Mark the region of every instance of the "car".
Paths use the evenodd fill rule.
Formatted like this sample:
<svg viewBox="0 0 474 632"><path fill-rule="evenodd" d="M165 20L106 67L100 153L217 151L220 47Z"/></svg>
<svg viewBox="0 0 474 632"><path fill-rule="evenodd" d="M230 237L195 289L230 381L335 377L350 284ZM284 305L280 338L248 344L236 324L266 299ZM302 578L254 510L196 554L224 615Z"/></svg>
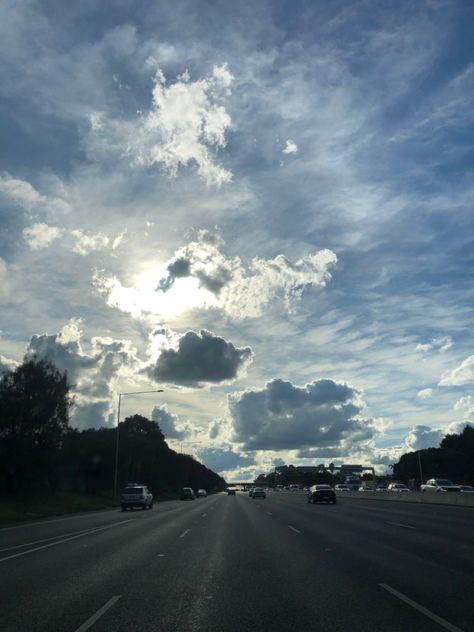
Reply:
<svg viewBox="0 0 474 632"><path fill-rule="evenodd" d="M318 502L324 502L328 503L336 504L336 495L334 489L329 485L318 484L320 485L313 485L310 489L307 495L307 502L315 504Z"/></svg>
<svg viewBox="0 0 474 632"><path fill-rule="evenodd" d="M181 491L180 496L180 500L194 500L196 496L195 497L195 493L193 489L189 487L183 487Z"/></svg>
<svg viewBox="0 0 474 632"><path fill-rule="evenodd" d="M460 485L460 492L465 493L474 493L474 487L469 485Z"/></svg>
<svg viewBox="0 0 474 632"><path fill-rule="evenodd" d="M383 492L387 491L387 487L384 485L377 485L376 490L374 491L379 492Z"/></svg>
<svg viewBox="0 0 474 632"><path fill-rule="evenodd" d="M265 489L260 487L255 487L252 494L252 498L262 498L266 499L266 494Z"/></svg>
<svg viewBox="0 0 474 632"><path fill-rule="evenodd" d="M227 490L228 495L236 495L236 491L234 487L229 487Z"/></svg>
<svg viewBox="0 0 474 632"><path fill-rule="evenodd" d="M207 497L207 492L206 490L201 488L202 489L198 489L197 493L197 497Z"/></svg>
<svg viewBox="0 0 474 632"><path fill-rule="evenodd" d="M364 486L360 486L358 490L360 492L374 492L375 490L374 486L366 485Z"/></svg>
<svg viewBox="0 0 474 632"><path fill-rule="evenodd" d="M251 487L248 492L248 496L251 497L252 497L254 489L255 488Z"/></svg>
<svg viewBox="0 0 474 632"><path fill-rule="evenodd" d="M460 492L460 486L454 484L450 479L433 478L428 480L425 484L420 486L420 491L425 492Z"/></svg>
<svg viewBox="0 0 474 632"><path fill-rule="evenodd" d="M351 491L348 485L344 484L336 484L335 486L335 490L338 491Z"/></svg>
<svg viewBox="0 0 474 632"><path fill-rule="evenodd" d="M388 486L387 491L392 492L410 492L409 488L405 485L400 483L390 483Z"/></svg>
<svg viewBox="0 0 474 632"><path fill-rule="evenodd" d="M140 484L129 484L121 491L121 508L123 512L127 509L133 510L136 507L141 507L143 510L152 508L153 504L153 495L147 487L147 486Z"/></svg>

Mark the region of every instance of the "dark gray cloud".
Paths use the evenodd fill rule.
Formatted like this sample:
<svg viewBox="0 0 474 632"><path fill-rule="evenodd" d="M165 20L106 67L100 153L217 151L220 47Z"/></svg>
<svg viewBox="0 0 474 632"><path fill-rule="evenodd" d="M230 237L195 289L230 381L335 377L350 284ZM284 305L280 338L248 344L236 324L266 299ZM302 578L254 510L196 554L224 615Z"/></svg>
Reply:
<svg viewBox="0 0 474 632"><path fill-rule="evenodd" d="M157 422L166 439L173 439L182 440L189 436L191 432L190 428L186 426L181 429L177 427L178 420L178 416L169 412L165 406L154 406L152 413L152 420Z"/></svg>
<svg viewBox="0 0 474 632"><path fill-rule="evenodd" d="M295 386L290 382L276 379L267 383L263 389L246 391L230 395L228 399L234 441L241 443L246 450L272 449L305 449L323 448L327 451L332 448L346 446L370 439L375 433L372 421L361 417L361 412L364 406L359 391L348 385L328 379L317 380L302 387Z"/></svg>
<svg viewBox="0 0 474 632"><path fill-rule="evenodd" d="M200 461L209 468L215 471L220 472L254 465L255 461L253 457L235 452L230 448L226 449L220 448L204 448L197 451L197 454Z"/></svg>
<svg viewBox="0 0 474 632"><path fill-rule="evenodd" d="M232 343L205 330L199 332L187 331L179 340L177 349L169 349L162 351L154 366L148 369L148 373L151 378L158 382L197 387L203 386L207 384L218 384L236 379L239 375L252 360L253 353L250 347L237 348Z"/></svg>

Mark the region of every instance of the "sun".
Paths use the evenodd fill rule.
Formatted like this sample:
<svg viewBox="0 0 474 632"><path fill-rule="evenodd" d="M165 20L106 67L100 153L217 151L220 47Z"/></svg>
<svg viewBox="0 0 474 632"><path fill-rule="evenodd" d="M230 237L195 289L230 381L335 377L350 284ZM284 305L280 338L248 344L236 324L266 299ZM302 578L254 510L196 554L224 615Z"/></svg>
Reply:
<svg viewBox="0 0 474 632"><path fill-rule="evenodd" d="M128 312L134 316L139 317L147 313L166 318L176 316L191 309L210 307L217 304L216 297L209 291L201 286L198 279L191 277L177 278L168 290L164 291L157 289L159 279L163 278L167 272L165 266L153 266L137 275L135 281L131 287L126 287L116 278L107 280L108 304Z"/></svg>

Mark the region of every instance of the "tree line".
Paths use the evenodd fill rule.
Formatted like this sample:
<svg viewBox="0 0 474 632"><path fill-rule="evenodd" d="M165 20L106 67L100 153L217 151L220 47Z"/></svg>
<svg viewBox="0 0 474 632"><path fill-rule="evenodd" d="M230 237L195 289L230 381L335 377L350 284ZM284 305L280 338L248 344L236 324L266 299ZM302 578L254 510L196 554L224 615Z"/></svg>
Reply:
<svg viewBox="0 0 474 632"><path fill-rule="evenodd" d="M466 425L462 432L458 434L449 434L444 437L438 448L431 448L403 454L398 462L392 466L394 479L408 483L412 481L416 486L431 478L448 478L459 484L474 484L474 428Z"/></svg>
<svg viewBox="0 0 474 632"><path fill-rule="evenodd" d="M0 380L0 494L5 496L14 495L52 494L57 491L75 491L96 494L109 494L113 492L116 440L116 428L106 428L79 430L69 426L69 415L74 403L66 372L62 373L51 362L44 360L28 359L15 369L4 374ZM147 484L157 497L174 496L180 487L187 486L215 491L224 489L226 484L223 478L194 459L191 455L179 454L169 448L158 424L140 415L132 415L120 423L120 439L118 459L118 482L120 487L132 481Z"/></svg>

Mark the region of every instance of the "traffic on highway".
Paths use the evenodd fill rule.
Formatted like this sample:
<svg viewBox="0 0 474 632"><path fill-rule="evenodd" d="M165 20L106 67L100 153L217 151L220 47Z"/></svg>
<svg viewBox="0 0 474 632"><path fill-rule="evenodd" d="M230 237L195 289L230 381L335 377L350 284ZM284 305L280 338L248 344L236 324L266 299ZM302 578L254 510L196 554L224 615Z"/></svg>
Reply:
<svg viewBox="0 0 474 632"><path fill-rule="evenodd" d="M384 501L336 491L318 484L306 491L276 491L255 486L251 493L238 486L215 495L194 494L193 502L173 501L154 503L153 511L99 511L1 528L0 571L2 586L0 629L4 632L116 632L135 630L142 632L261 632L339 630L406 632L446 630L467 632L473 630L474 603L470 596L474 571L473 508Z"/></svg>

